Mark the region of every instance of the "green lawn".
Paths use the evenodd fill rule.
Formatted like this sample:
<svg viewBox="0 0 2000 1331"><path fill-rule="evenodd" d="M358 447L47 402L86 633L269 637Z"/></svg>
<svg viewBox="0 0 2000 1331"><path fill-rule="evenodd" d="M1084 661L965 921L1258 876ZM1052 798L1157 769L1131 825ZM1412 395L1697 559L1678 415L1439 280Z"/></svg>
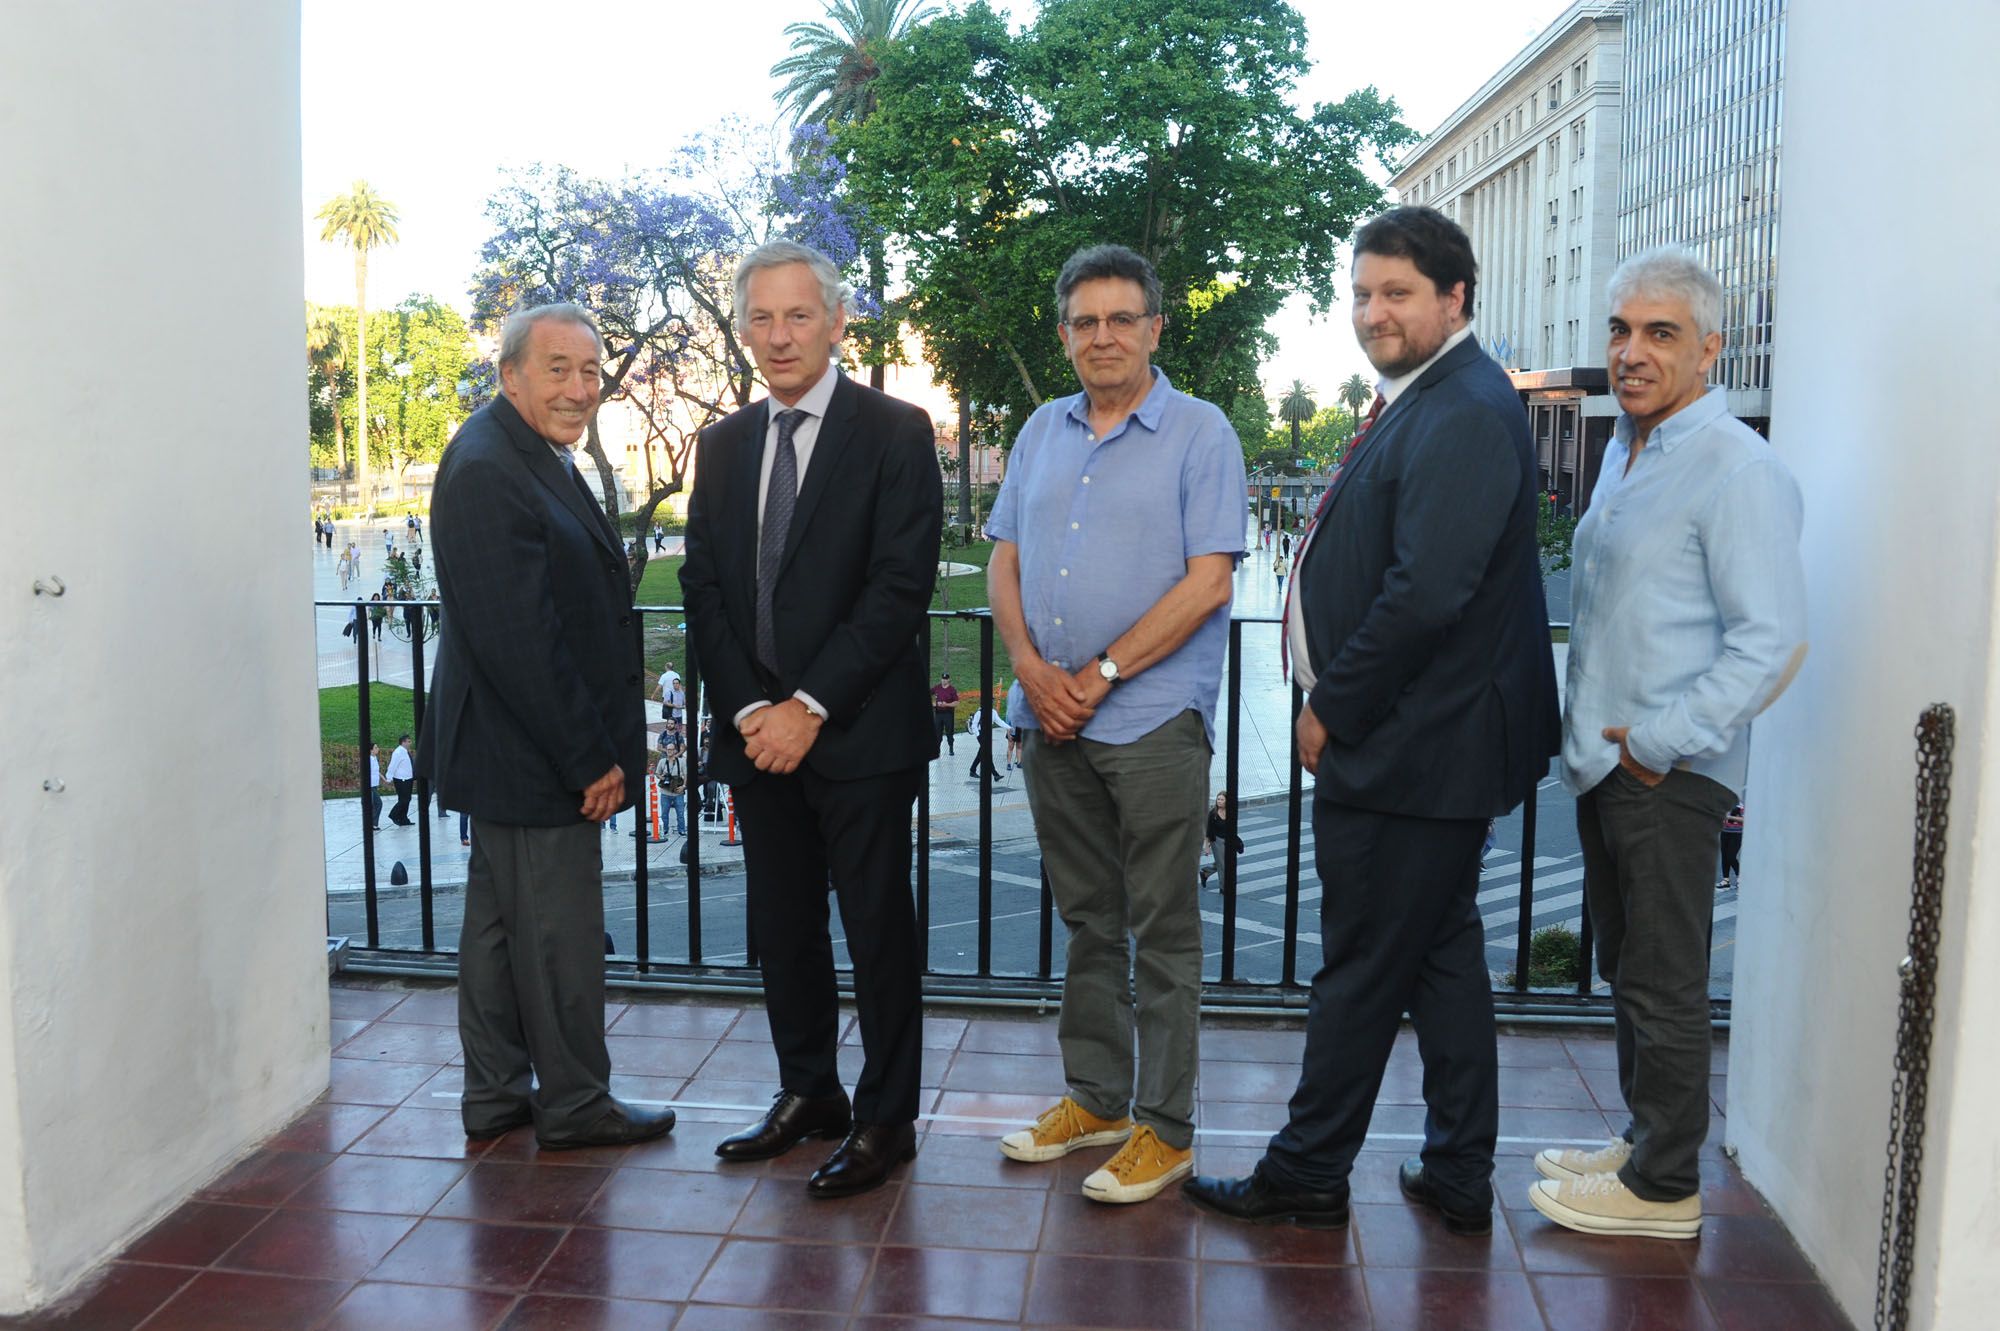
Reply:
<svg viewBox="0 0 2000 1331"><path fill-rule="evenodd" d="M359 711L359 684L320 689L320 727L323 797L354 796L365 771L365 748L360 742ZM411 689L376 682L370 689L370 729L374 742L382 747L384 768L400 734L415 731Z"/></svg>
<svg viewBox="0 0 2000 1331"><path fill-rule="evenodd" d="M931 680L948 669L962 694L977 692L979 672L979 628L975 622L932 620ZM933 609L979 609L989 605L985 569L992 552L992 543L983 541L970 546L946 549L941 558L952 562L978 566L979 572L940 580L931 603ZM649 688L669 659L680 669L684 661L684 635L676 626L678 619L663 614L648 616L644 662L649 676ZM639 605L672 605L681 602L678 574L682 561L679 556L657 556L649 560L635 597ZM1013 678L1004 646L995 635L996 694L1003 697ZM969 716L976 703L969 697L960 705L961 717Z"/></svg>

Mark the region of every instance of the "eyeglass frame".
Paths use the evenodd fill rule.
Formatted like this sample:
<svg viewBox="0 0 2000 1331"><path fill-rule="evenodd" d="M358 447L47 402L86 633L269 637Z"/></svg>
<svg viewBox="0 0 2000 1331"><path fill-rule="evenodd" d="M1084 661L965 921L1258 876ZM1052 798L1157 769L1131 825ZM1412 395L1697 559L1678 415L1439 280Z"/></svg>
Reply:
<svg viewBox="0 0 2000 1331"><path fill-rule="evenodd" d="M1071 333L1086 340L1092 339L1100 326L1108 327L1114 338L1122 338L1135 332L1145 321L1163 318L1160 313L1119 311L1107 316L1085 315L1073 319L1066 317L1059 319L1059 324L1069 329Z"/></svg>

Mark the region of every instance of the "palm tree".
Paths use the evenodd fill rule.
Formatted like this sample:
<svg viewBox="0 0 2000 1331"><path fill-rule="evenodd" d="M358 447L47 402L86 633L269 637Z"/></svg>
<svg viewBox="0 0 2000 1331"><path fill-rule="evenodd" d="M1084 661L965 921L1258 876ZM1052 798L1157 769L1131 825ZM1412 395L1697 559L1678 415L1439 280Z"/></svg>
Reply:
<svg viewBox="0 0 2000 1331"><path fill-rule="evenodd" d="M1354 373L1338 388L1338 396L1348 407L1353 416L1356 427L1358 429L1361 407L1373 400L1374 389L1360 373Z"/></svg>
<svg viewBox="0 0 2000 1331"><path fill-rule="evenodd" d="M1298 459L1302 426L1311 420L1318 409L1309 389L1300 379L1295 378L1279 404L1278 411L1280 418L1289 422L1291 433L1291 453L1294 466Z"/></svg>
<svg viewBox="0 0 2000 1331"><path fill-rule="evenodd" d="M777 97L781 109L790 109L796 125L858 123L872 115L878 104L871 85L879 74L882 49L937 13L936 7L921 0L827 0L827 22L794 22L784 30L791 39L792 54L772 66L771 76L787 80ZM880 237L871 235L867 241L868 283L875 307L881 309L885 285L886 254ZM871 385L880 390L884 385L884 367L879 363L871 368Z"/></svg>
<svg viewBox="0 0 2000 1331"><path fill-rule="evenodd" d="M788 80L778 95L780 107L792 110L795 123L850 124L867 119L877 107L870 85L880 73L880 50L938 12L935 6L915 0L828 0L826 13L830 22L796 22L786 27L793 53L773 66L771 75Z"/></svg>
<svg viewBox="0 0 2000 1331"><path fill-rule="evenodd" d="M338 400L338 375L347 363L347 350L343 333L338 322L324 308L308 303L306 344L310 369L325 377L333 407L333 424L337 454L338 471L344 485L347 469L347 462L343 423Z"/></svg>
<svg viewBox="0 0 2000 1331"><path fill-rule="evenodd" d="M324 222L322 241L342 241L355 250L357 337L354 360L357 376L357 473L359 496L364 509L370 505L369 446L367 407L366 286L368 250L398 241L396 226L399 216L397 208L372 190L365 180L355 180L349 193L329 200L316 215Z"/></svg>

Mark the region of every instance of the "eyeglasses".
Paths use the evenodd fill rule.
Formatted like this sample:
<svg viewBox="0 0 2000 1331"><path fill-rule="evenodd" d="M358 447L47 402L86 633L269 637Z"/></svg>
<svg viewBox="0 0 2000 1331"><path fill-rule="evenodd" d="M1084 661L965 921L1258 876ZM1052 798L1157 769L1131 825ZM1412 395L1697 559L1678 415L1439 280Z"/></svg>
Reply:
<svg viewBox="0 0 2000 1331"><path fill-rule="evenodd" d="M1062 321L1074 334L1087 339L1093 336L1101 326L1108 326L1114 336L1122 337L1128 335L1142 323L1153 317L1145 314L1121 311L1102 318L1092 315L1069 318Z"/></svg>

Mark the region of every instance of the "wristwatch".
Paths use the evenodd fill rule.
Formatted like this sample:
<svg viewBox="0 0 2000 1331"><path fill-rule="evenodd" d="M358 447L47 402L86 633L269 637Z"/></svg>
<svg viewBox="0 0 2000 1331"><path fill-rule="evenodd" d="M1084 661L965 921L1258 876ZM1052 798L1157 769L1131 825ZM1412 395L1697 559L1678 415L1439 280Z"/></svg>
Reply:
<svg viewBox="0 0 2000 1331"><path fill-rule="evenodd" d="M1121 680L1120 670L1116 663L1108 657L1100 657L1098 668L1098 673L1108 684L1115 687Z"/></svg>

